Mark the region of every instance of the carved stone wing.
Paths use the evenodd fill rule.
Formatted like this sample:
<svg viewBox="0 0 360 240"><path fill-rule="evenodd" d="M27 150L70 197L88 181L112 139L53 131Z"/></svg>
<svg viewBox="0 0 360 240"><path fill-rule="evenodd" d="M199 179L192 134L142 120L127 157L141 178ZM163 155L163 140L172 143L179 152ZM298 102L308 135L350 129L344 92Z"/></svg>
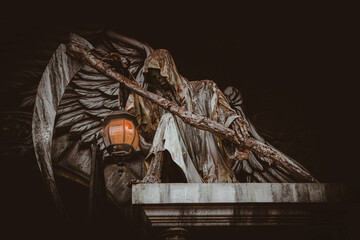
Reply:
<svg viewBox="0 0 360 240"><path fill-rule="evenodd" d="M119 91L119 83L116 81L105 76L89 66L85 65L81 70L76 73L67 87L58 107L57 112L55 128L55 137L59 137L69 133L71 139L76 139L81 140L81 144L89 143L96 140L101 151L105 148L101 135L101 120L113 111L119 109L118 97ZM126 62L128 70L133 77L138 76L137 81L143 84L141 71L144 61L148 54L152 51L151 47L132 39L120 35L111 31L105 32L100 40L101 44L92 51L101 58L104 58L111 54L115 54L120 58L119 61Z"/></svg>
<svg viewBox="0 0 360 240"><path fill-rule="evenodd" d="M48 64L38 87L34 109L33 120L33 136L35 152L44 181L52 194L55 201L61 211L63 208L56 185L54 177L54 169L67 169L65 176L81 183L88 178L90 171L90 163L91 155L90 146L85 144L98 139L99 148L104 149L100 135L100 129L101 119L113 110L118 108L118 83L105 77L96 71L69 57L66 53L66 46L61 43ZM72 33L71 39L86 45L98 55L104 57L110 53L114 53L121 58L126 58L128 70L134 76L140 75L142 64L148 54L152 51L150 47L137 41L124 37L108 30L100 34L96 39L98 44L95 49L84 39ZM121 195L126 198L122 191L116 191ZM124 200L119 196L116 200ZM140 76L139 81L144 81Z"/></svg>

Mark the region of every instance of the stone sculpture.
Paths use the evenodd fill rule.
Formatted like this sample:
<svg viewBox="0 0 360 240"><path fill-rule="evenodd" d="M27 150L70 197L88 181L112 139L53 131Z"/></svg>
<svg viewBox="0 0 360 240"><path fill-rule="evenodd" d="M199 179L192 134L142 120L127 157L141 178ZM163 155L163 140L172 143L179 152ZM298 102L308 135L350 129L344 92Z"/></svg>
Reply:
<svg viewBox="0 0 360 240"><path fill-rule="evenodd" d="M294 160L274 148L259 135L241 108L242 99L238 90L229 86L223 93L213 81L207 80L190 82L178 73L173 59L167 50L154 50L147 45L107 30L98 36L96 47L77 35L72 35L69 45L60 45L47 67L38 88L33 120L33 140L42 176L60 207L61 205L54 178L54 171L63 176L73 178L86 185L89 181L91 160L95 154L107 155L101 134L103 118L119 108L119 88L125 88L131 91L125 108L137 117L141 139L138 154L129 162L120 166L121 174L114 174L120 167L111 163L104 171L106 188L110 199L119 204L128 201L130 193L128 183L144 182L148 183L167 182L204 182L208 183L223 182L317 182L306 169Z"/></svg>

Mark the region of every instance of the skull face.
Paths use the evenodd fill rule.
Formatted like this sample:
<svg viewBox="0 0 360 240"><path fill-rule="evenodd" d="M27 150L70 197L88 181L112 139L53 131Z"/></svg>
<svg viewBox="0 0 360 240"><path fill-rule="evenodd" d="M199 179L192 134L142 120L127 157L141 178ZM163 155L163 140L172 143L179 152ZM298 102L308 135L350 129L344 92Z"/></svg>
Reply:
<svg viewBox="0 0 360 240"><path fill-rule="evenodd" d="M148 71L145 75L145 80L151 85L156 88L159 88L166 91L171 90L171 87L168 82L166 78L166 77L161 76L160 71L160 69L151 68L150 67Z"/></svg>

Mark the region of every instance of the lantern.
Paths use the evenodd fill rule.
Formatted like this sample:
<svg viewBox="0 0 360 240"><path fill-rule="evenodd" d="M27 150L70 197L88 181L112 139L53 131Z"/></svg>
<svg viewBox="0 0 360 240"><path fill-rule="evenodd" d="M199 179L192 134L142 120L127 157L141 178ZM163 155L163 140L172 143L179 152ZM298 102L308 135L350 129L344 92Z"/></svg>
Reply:
<svg viewBox="0 0 360 240"><path fill-rule="evenodd" d="M112 155L129 156L135 152L139 145L139 137L138 133L136 129L137 125L137 122L135 117L124 110L120 110L112 113L104 119L105 126L103 130L103 137L106 148L109 154Z"/></svg>

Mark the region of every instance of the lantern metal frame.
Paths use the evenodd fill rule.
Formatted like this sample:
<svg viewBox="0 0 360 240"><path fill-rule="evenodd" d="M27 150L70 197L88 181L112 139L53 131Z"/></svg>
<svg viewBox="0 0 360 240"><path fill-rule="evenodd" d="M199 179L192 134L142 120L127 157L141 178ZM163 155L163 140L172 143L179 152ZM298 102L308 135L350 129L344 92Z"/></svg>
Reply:
<svg viewBox="0 0 360 240"><path fill-rule="evenodd" d="M125 143L117 144L113 144L111 141L109 132L105 133L107 125L111 123L111 121L116 120L123 119L131 121L133 124L135 129L135 133L132 144L134 142L136 138L136 134L138 134L137 129L138 124L135 116L129 113L125 110L119 110L111 113L107 116L104 118L103 123L104 121L103 136L104 142L109 155L113 156L130 157L134 155L136 149L131 145ZM106 147L106 142L111 143L107 146ZM115 148L118 148L122 150L118 150ZM125 131L124 134L126 135Z"/></svg>

